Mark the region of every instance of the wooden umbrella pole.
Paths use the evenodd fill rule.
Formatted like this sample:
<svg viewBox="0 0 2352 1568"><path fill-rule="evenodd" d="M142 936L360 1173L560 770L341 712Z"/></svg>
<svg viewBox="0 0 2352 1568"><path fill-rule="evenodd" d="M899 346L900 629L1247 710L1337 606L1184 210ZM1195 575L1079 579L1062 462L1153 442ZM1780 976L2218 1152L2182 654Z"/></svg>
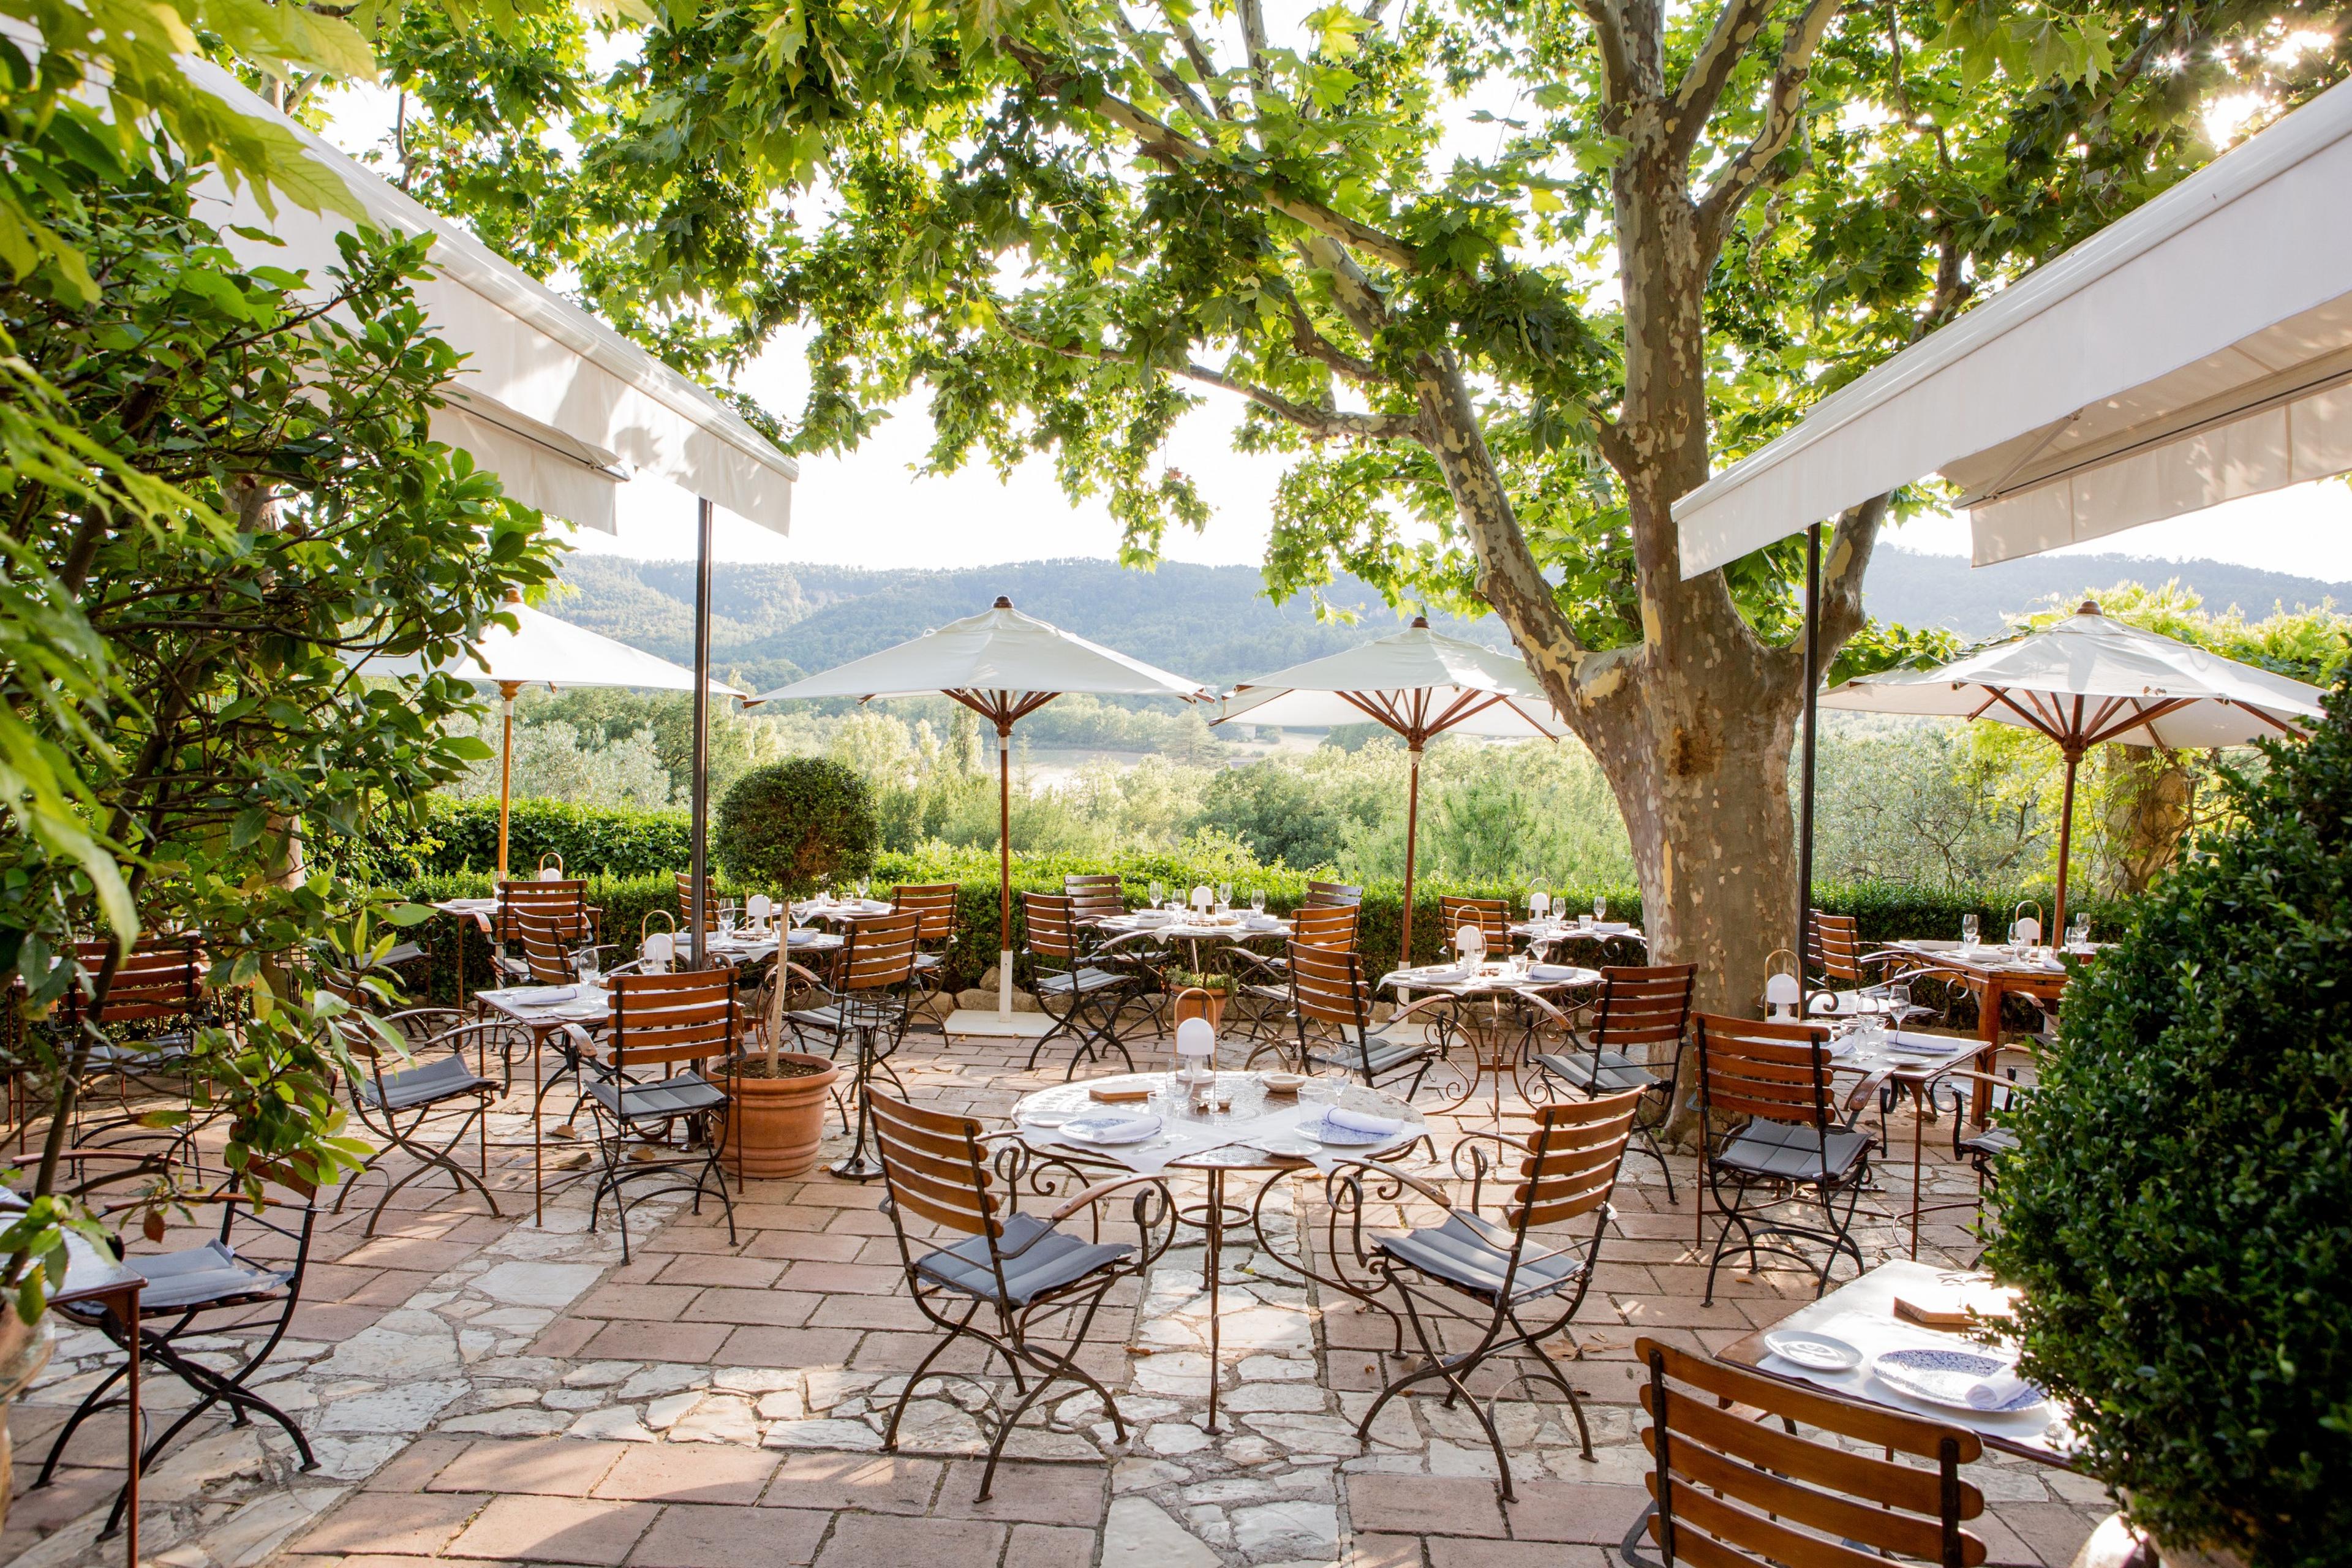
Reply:
<svg viewBox="0 0 2352 1568"><path fill-rule="evenodd" d="M499 681L503 700L500 806L498 837L497 879L503 882L508 877L509 847L509 819L511 791L511 763L514 705L522 683L519 681Z"/></svg>
<svg viewBox="0 0 2352 1568"><path fill-rule="evenodd" d="M2065 749L2065 776L2063 797L2058 866L2053 924L2050 931L2043 933L2044 941L2053 947L2063 942L2067 915L2068 882L2071 851L2071 831L2074 803L2077 771L2082 753L2079 749L2070 746Z"/></svg>
<svg viewBox="0 0 2352 1568"><path fill-rule="evenodd" d="M1013 955L1010 909L1010 805L1009 758L1011 722L1000 718L997 727L1000 766L1000 922L999 1018L1009 1018L1012 1013L1012 984Z"/></svg>
<svg viewBox="0 0 2352 1568"><path fill-rule="evenodd" d="M1423 746L1422 739L1409 736L1409 786L1407 838L1403 889L1400 967L1412 968L1412 939L1417 833L1419 778Z"/></svg>

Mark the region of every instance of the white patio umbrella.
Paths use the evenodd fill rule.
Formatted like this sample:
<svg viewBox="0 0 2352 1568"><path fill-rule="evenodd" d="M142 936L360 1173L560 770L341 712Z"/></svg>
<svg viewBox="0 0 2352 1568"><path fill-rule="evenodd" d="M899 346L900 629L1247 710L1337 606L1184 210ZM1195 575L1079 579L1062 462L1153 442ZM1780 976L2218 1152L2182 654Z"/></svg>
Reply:
<svg viewBox="0 0 2352 1568"><path fill-rule="evenodd" d="M1206 701L1213 695L1199 683L1135 659L1015 610L1008 597L999 596L991 609L939 628L908 642L749 699L750 702L849 697L860 700L943 694L972 710L996 728L1000 764L1000 911L999 1020L1010 1021L1012 975L1009 824L1009 747L1013 723L1063 693L1162 696Z"/></svg>
<svg viewBox="0 0 2352 1568"><path fill-rule="evenodd" d="M1322 727L1373 721L1399 734L1407 743L1410 773L1401 963L1410 965L1421 759L1427 741L1447 731L1498 738L1557 738L1568 731L1541 687L1520 658L1433 631L1417 616L1407 629L1355 647L1239 684L1225 701L1216 724L1240 719L1285 727Z"/></svg>
<svg viewBox="0 0 2352 1568"><path fill-rule="evenodd" d="M494 626L479 639L479 659L462 657L430 668L471 682L498 685L502 698L502 744L497 875L503 881L508 873L514 702L523 686L543 682L552 689L565 686L681 691L696 689L696 672L512 600L502 608L520 622L515 631ZM362 659L358 668L363 675L424 674L427 668L417 655ZM706 689L721 696L740 696L733 687L712 679Z"/></svg>
<svg viewBox="0 0 2352 1568"><path fill-rule="evenodd" d="M2074 801L2078 763L2090 746L2126 740L2170 749L2245 744L2268 735L2298 733L2292 721L2321 716L2318 689L2106 617L2087 600L2074 616L2055 625L1975 653L1935 670L1867 676L1842 684L1821 700L1825 707L1854 710L1989 720L2036 730L2060 747L2066 766L2053 931L2064 931Z"/></svg>
<svg viewBox="0 0 2352 1568"><path fill-rule="evenodd" d="M304 157L341 182L369 225L392 233L430 237L432 276L412 283L432 331L466 357L430 426L433 438L468 451L480 468L497 472L508 494L580 526L617 532L617 486L642 473L667 480L698 498L694 670L709 681L714 503L778 533L787 532L797 463L710 392L649 354L597 317L503 260L457 223L434 213L275 109L206 59L182 57L184 75L241 113L275 121L300 142ZM355 225L338 212L309 212L282 200L266 213L249 184L232 194L215 175L199 184L198 209L245 263L308 271L316 295L332 287L328 272L342 264L337 237ZM708 689L688 679L695 700L690 796L692 900L698 906L708 881ZM708 923L698 907L690 915L693 960L702 963Z"/></svg>

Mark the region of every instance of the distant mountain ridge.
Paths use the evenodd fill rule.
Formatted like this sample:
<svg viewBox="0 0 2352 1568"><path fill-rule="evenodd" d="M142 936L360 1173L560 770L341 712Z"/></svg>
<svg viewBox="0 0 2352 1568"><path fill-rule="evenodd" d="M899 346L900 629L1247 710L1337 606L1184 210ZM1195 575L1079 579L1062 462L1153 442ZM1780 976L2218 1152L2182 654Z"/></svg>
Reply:
<svg viewBox="0 0 2352 1568"><path fill-rule="evenodd" d="M1354 578L1339 578L1325 591L1326 601L1359 614L1358 624L1318 623L1307 602L1270 603L1256 567L1163 564L1155 572L1132 571L1103 559L1062 559L974 568L877 570L810 564L720 564L714 573L713 668L756 691L866 655L982 609L1004 594L1020 608L1119 651L1213 685L1225 685L1354 645L1402 624L1372 587ZM2161 562L2120 555L2037 557L1972 570L1963 559L1883 549L1872 564L1864 598L1873 616L1915 626L1944 626L1973 640L1999 633L2004 614L2019 614L2047 599L2132 580L2152 584L2178 577L2217 610L2234 604L2253 618L2283 606L2352 605L2352 586L2210 561ZM575 554L562 570L569 592L545 606L563 618L675 661L692 658L692 564ZM1498 647L1509 644L1499 620L1432 617L1439 630Z"/></svg>

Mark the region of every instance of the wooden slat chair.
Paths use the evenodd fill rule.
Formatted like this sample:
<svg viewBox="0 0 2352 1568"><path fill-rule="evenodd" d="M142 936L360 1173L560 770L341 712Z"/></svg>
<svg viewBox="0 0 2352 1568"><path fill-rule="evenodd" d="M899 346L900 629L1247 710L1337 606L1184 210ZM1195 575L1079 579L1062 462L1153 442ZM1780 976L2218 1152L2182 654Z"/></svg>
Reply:
<svg viewBox="0 0 2352 1568"><path fill-rule="evenodd" d="M1439 931L1441 946L1448 952L1454 952L1456 934L1465 926L1475 926L1485 937L1487 955L1499 960L1511 952L1510 906L1506 900L1468 898L1447 895L1439 899Z"/></svg>
<svg viewBox="0 0 2352 1568"><path fill-rule="evenodd" d="M677 871L673 874L678 907L677 913L678 930L690 931L693 877L690 872ZM722 909L732 907L731 902L721 899L717 889L715 877L706 873L704 883L706 932L719 930L719 918Z"/></svg>
<svg viewBox="0 0 2352 1568"><path fill-rule="evenodd" d="M1621 1549L1628 1563L1644 1564L1634 1545L1645 1533L1666 1563L1705 1568L1884 1568L1889 1559L1971 1568L1987 1561L1986 1544L1963 1524L1984 1514L1984 1497L1958 1470L1981 1458L1982 1443L1974 1433L1916 1415L1842 1399L1644 1338L1633 1349L1647 1375L1640 1398L1650 1421L1642 1436L1654 1463L1647 1479L1652 1503ZM1800 1433L1799 1425L1818 1429L1822 1437Z"/></svg>
<svg viewBox="0 0 2352 1568"><path fill-rule="evenodd" d="M1644 1152L1657 1163L1664 1178L1670 1203L1677 1203L1670 1167L1656 1136L1675 1105L1695 982L1696 964L1604 968L1601 989L1585 1037L1577 1049L1536 1056L1541 1083L1590 1099L1635 1089L1644 1093L1644 1104L1634 1126Z"/></svg>
<svg viewBox="0 0 2352 1568"><path fill-rule="evenodd" d="M1134 1060L1115 1031L1119 1010L1127 1000L1139 993L1144 982L1132 969L1095 964L1079 927L1076 906L1067 895L1024 893L1023 905L1026 952L1031 962L1034 989L1041 1008L1053 1021L1051 1028L1036 1043L1024 1069L1032 1071L1046 1045L1066 1034L1076 1045L1065 1080L1074 1077L1079 1062L1097 1060L1101 1052L1116 1050L1131 1073Z"/></svg>
<svg viewBox="0 0 2352 1568"><path fill-rule="evenodd" d="M476 1067L494 1048L503 1055L513 1048L517 1027L501 1019L458 1024L422 1041L407 1044L406 1066L374 1032L354 1021L341 1035L354 1060L366 1066L366 1075L354 1078L350 1089L353 1113L377 1145L339 1189L332 1211L339 1215L362 1178L396 1150L416 1163L395 1179L385 1172L386 1189L370 1213L362 1232L371 1237L394 1198L412 1183L436 1170L450 1177L454 1194L462 1196L468 1186L479 1193L493 1217L501 1213L487 1184L486 1146L478 1152L486 1163L478 1174L456 1157L468 1132L483 1131L485 1120L501 1088Z"/></svg>
<svg viewBox="0 0 2352 1568"><path fill-rule="evenodd" d="M1109 938L1100 931L1099 921L1128 912L1123 879L1116 874L1066 874L1063 895L1070 900L1073 920L1091 966L1134 977L1139 994L1152 1001L1151 1033L1166 1033L1160 1000L1175 955L1157 934L1146 931Z"/></svg>
<svg viewBox="0 0 2352 1568"><path fill-rule="evenodd" d="M1823 989L1808 994L1808 1014L1819 1016L1874 1016L1897 1027L1912 1017L1934 1011L1914 1004L1906 985L1891 972L1892 967L1910 962L1900 954L1866 952L1860 936L1858 918L1812 910L1809 931L1809 960Z"/></svg>
<svg viewBox="0 0 2352 1568"><path fill-rule="evenodd" d="M731 970L616 975L611 984L612 1005L601 1055L583 1029L564 1026L589 1068L587 1086L602 1170L592 1201L592 1230L608 1194L612 1199L625 1263L630 1257L627 1210L634 1204L673 1192L691 1192L697 1214L706 1193L715 1191L726 1213L731 1245L735 1236L732 1206L720 1165L718 1131L728 1100L724 1092L698 1070L703 1062L733 1055L741 1029L737 975ZM626 1185L645 1180L661 1184L631 1198ZM652 1158L637 1158L641 1150L656 1151Z"/></svg>
<svg viewBox="0 0 2352 1568"><path fill-rule="evenodd" d="M192 1096L197 1030L220 1021L207 980L210 954L194 935L142 936L119 961L102 1005L92 1007L87 988L106 961L110 945L102 940L76 942L73 958L80 972L54 1015L56 1047L62 1063L80 1033L94 1027L102 1037L88 1046L73 1118L72 1142L79 1149L105 1150L168 1144L167 1158L201 1176L197 1118L167 1130L146 1127L135 1101L154 1097L185 1103ZM101 1111L101 1099L113 1102Z"/></svg>
<svg viewBox="0 0 2352 1568"><path fill-rule="evenodd" d="M856 1150L841 1173L855 1175L866 1144L866 1099L872 1079L878 1072L903 1096L906 1091L888 1062L908 1029L921 917L910 910L851 921L828 979L793 964L788 970L814 990L813 1004L783 1012L781 1021L793 1032L796 1046L806 1049L814 1036L834 1058L845 1043L854 1049L854 1069L847 1085L835 1087L835 1097L846 1132L852 1130L852 1108L856 1113Z"/></svg>
<svg viewBox="0 0 2352 1568"><path fill-rule="evenodd" d="M987 1500L1003 1447L1024 1413L1059 1382L1083 1384L1099 1398L1120 1441L1128 1434L1115 1397L1078 1360L1088 1329L1108 1293L1123 1282L1144 1277L1173 1239L1174 1202L1161 1177L1129 1174L1080 1190L1043 1218L1017 1212L1015 1185L995 1180L982 1123L971 1118L925 1110L876 1091L869 1098L888 1195L883 1206L897 1237L910 1294L924 1317L943 1332L908 1376L886 1426L881 1449L894 1453L904 1412L940 1356L961 1338L975 1341L1011 1372L1018 1401L998 1416L976 1495ZM1101 1232L1104 1201L1124 1192L1139 1241L1105 1241ZM1034 1338L1036 1319L1066 1313L1066 1348L1055 1352ZM1061 1222L1085 1211L1093 1215L1090 1237L1061 1228Z"/></svg>
<svg viewBox="0 0 2352 1568"><path fill-rule="evenodd" d="M1307 885L1305 903L1309 906L1340 906L1361 907L1364 890L1361 886L1332 881L1310 879Z"/></svg>
<svg viewBox="0 0 2352 1568"><path fill-rule="evenodd" d="M1375 1027L1370 1020L1373 999L1358 952L1309 946L1294 938L1286 946L1291 1011L1297 1036L1299 1060L1308 1068L1336 1066L1354 1073L1367 1087L1378 1087L1410 1076L1404 1097L1411 1100L1437 1058L1436 1050L1424 1041L1407 1037L1403 1027L1420 1011L1453 1002L1451 996L1431 996L1401 1012L1387 1024Z"/></svg>
<svg viewBox="0 0 2352 1568"><path fill-rule="evenodd" d="M1861 1190L1867 1179L1872 1139L1840 1117L1823 1025L1765 1022L1700 1013L1693 1015L1704 1137L1701 1164L1702 1200L1711 1191L1723 1221L1707 1274L1705 1304L1711 1304L1715 1277L1738 1232L1752 1269L1765 1252L1813 1267L1795 1245L1766 1246L1770 1240L1819 1243L1828 1249L1818 1268L1817 1295L1824 1291L1839 1255L1851 1256L1859 1269L1866 1266L1850 1233ZM1787 1217L1759 1221L1761 1210L1779 1202L1802 1200L1819 1205L1822 1223L1810 1226Z"/></svg>
<svg viewBox="0 0 2352 1568"><path fill-rule="evenodd" d="M955 941L958 884L949 882L933 884L897 884L892 896L893 912L915 914L919 919L914 972L923 1005L927 1006L945 989L950 974L948 961Z"/></svg>
<svg viewBox="0 0 2352 1568"><path fill-rule="evenodd" d="M586 947L598 942L598 911L587 903L583 879L507 880L498 884L499 905L493 921L494 962L504 982L521 983L529 976L528 962L519 949L521 917L532 917L551 923L566 948Z"/></svg>
<svg viewBox="0 0 2352 1568"><path fill-rule="evenodd" d="M1446 1407L1466 1401L1494 1449L1502 1501L1516 1500L1508 1451L1493 1416L1500 1392L1481 1406L1465 1381L1494 1357L1524 1351L1540 1369L1510 1378L1505 1390L1537 1378L1559 1389L1570 1403L1587 1461L1595 1458L1580 1398L1541 1342L1563 1331L1578 1311L1594 1277L1603 1236L1613 1216L1609 1202L1643 1093L1632 1089L1615 1094L1538 1107L1535 1130L1524 1138L1497 1133L1467 1134L1454 1154L1457 1172L1471 1159L1469 1203L1458 1207L1444 1190L1380 1162L1342 1162L1338 1168L1360 1186L1367 1172L1376 1186L1398 1183L1441 1205L1447 1215L1441 1225L1378 1237L1368 1250L1358 1241L1359 1259L1401 1301L1427 1363L1387 1384L1358 1425L1358 1440L1369 1442L1371 1425L1389 1402L1414 1386L1438 1379L1446 1385ZM1479 1190L1489 1173L1509 1184L1499 1224L1477 1213ZM1471 1326L1478 1337L1467 1350L1448 1353L1441 1329L1446 1318ZM1572 1241L1538 1240L1533 1231L1580 1221L1590 1223L1590 1233Z"/></svg>
<svg viewBox="0 0 2352 1568"><path fill-rule="evenodd" d="M1127 909L1123 880L1118 874L1068 874L1064 877L1063 895L1070 900L1075 917L1080 924L1087 925L1102 919L1125 913Z"/></svg>
<svg viewBox="0 0 2352 1568"><path fill-rule="evenodd" d="M1284 954L1271 955L1237 946L1231 951L1238 983L1237 997L1251 1003L1247 1015L1237 1021L1258 1044L1251 1051L1250 1061L1268 1048L1286 1049L1290 1042L1281 1037L1289 1018L1290 998L1289 966L1286 945ZM1291 914L1291 941L1331 952L1353 952L1356 947L1361 909L1356 904L1305 904Z"/></svg>
<svg viewBox="0 0 2352 1568"><path fill-rule="evenodd" d="M289 1329L305 1282L317 1211L315 1185L289 1169L274 1165L262 1168L275 1191L266 1205L255 1205L236 1183L172 1199L172 1208L218 1207L222 1217L215 1236L191 1248L123 1256L121 1261L147 1280L139 1300L142 1377L159 1368L177 1378L195 1397L142 1447L140 1471L149 1473L170 1443L206 1412L225 1403L237 1426L258 1415L272 1421L292 1440L305 1473L319 1463L300 1426L290 1415L253 1386ZM30 1490L48 1485L79 1427L94 1413L121 1407L114 1392L129 1372L127 1357L91 1386L62 1426ZM127 1328L94 1300L56 1309L73 1324L103 1332L119 1349L128 1350ZM244 1360L226 1367L211 1335L233 1330ZM110 1537L122 1522L131 1489L119 1489L100 1538ZM108 1205L109 1212L143 1211L149 1204L136 1199ZM152 1419L163 1410L152 1392L144 1407ZM278 1255L257 1260L248 1251Z"/></svg>

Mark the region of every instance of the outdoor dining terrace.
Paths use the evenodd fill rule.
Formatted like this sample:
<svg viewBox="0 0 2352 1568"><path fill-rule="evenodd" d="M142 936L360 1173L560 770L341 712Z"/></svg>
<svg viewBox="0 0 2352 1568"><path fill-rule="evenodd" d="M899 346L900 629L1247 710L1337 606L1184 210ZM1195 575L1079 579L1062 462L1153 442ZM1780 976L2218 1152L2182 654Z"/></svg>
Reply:
<svg viewBox="0 0 2352 1568"><path fill-rule="evenodd" d="M1985 1138L1967 1102L1979 1032L1940 1029L1933 1008L1977 994L1958 962L2000 972L2033 962L1992 944L1935 965L1938 943L1847 990L1819 1049L1828 1121L1872 1145L1853 1186L1849 1257L1806 1239L1793 1255L1746 1255L1722 1209L1762 1196L1805 1210L1802 1184L1742 1198L1720 1138L1709 1199L1698 1160L1664 1133L1665 1087L1636 1091L1585 1171L1533 1215L1510 1193L1546 1106L1564 1138L1612 1094L1575 1076L1612 1038L1670 1076L1711 1026L1718 1061L1736 1046L1730 1021L1689 1016L1685 971L1663 1031L1638 930L1515 910L1495 931L1493 952L1391 976L1360 1032L1310 981L1220 1009L1213 1054L1197 1056L1206 993L1137 983L1053 1040L944 1032L906 963L879 1031L827 1041L809 1029L885 914L806 905L772 910L765 937L729 915L711 941L752 1055L770 1031L879 1098L827 1104L814 1168L791 1179L719 1179L633 1202L625 1249L605 1177L700 1159L723 1123L619 1130L572 1106L575 1036L625 1041L628 975L550 1002L511 984L470 994L450 1056L478 1072L478 1097L411 1131L340 1199L275 1191L294 1234L239 1244L239 1258L291 1275L271 1300L208 1318L169 1350L269 1403L238 1426L215 1403L152 1455L139 1485L142 1558L193 1565L511 1562L694 1568L750 1559L837 1567L941 1559L1006 1564L1601 1564L1641 1532L1656 1474L1642 1405L1653 1352L1687 1352L1802 1400L1804 1370L1770 1356L1763 1335L1863 1313L1895 1342L1951 1343L1891 1309L1993 1303L1974 1269ZM1050 1388L1006 1432L997 1421L1023 1394L981 1341L943 1341L927 1253L971 1239L927 1172L918 1116L971 1119L997 1202L1127 1252L1074 1345L1040 1322ZM123 1358L115 1340L87 1326L66 1332L14 1414L19 1489L0 1557L40 1566L121 1562L124 1534L100 1535L124 1485L122 1411L101 1405L60 1446L68 1416ZM2068 1564L2113 1504L2064 1462L2063 1411L1985 1417L1870 1387L1859 1396L1954 1433L1989 1432L1959 1473L1983 1507L1965 1521L1990 1563ZM1570 1259L1573 1289L1538 1291L1527 1338L1486 1353L1494 1316L1437 1266L1412 1279L1465 1310L1423 1323L1393 1291L1380 1238L1427 1234L1474 1203L1507 1251L1527 1218L1525 1266ZM1184 973L1255 968L1232 953L1271 947L1311 977L1316 905L1276 918L1213 907L1096 913L1083 942L1094 965L1181 951ZM151 1355L142 1393L151 1439L197 1396ZM129 1262L201 1246L216 1215L128 1236ZM1084 1122L1144 1113L1166 1127L1142 1146L1085 1141ZM1465 1401L1430 1379L1381 1401L1434 1350L1459 1359ZM2003 1085L2032 1079L2030 1034L1986 1055ZM1849 964L1833 919L1812 972L1818 998ZM1366 1072L1376 1036L1422 1054ZM218 1161L220 1129L203 1128L184 1158ZM799 976L763 985L779 935ZM1052 943L1051 910L1031 900L1028 942ZM1331 1116L1352 1108L1371 1133L1349 1145ZM1128 1185L1090 1206L1072 1195L1102 1178ZM1448 908L1465 939L1496 911Z"/></svg>

